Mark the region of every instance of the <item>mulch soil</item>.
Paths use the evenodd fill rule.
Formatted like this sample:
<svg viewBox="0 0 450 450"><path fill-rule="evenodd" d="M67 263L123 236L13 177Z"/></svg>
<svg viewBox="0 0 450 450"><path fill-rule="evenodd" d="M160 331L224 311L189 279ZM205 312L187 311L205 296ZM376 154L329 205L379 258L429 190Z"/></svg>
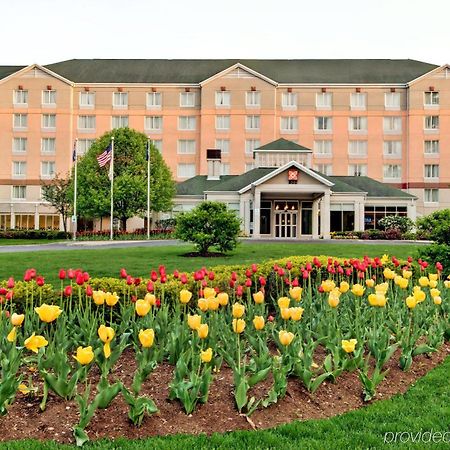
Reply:
<svg viewBox="0 0 450 450"><path fill-rule="evenodd" d="M91 439L123 437L133 438L180 433L198 434L250 429L262 429L297 420L328 418L364 406L362 398L362 387L356 372L342 374L335 383L324 382L314 394L310 394L298 379L292 378L288 381L287 395L277 403L265 409L259 409L251 415L250 420L237 412L234 404L232 371L226 367L216 374L211 385L208 403L198 406L192 415L187 415L178 401L168 401L169 385L173 375L173 367L164 363L156 368L143 385L141 395L151 396L159 409L159 413L145 418L140 429L133 426L128 419L128 408L120 393L106 410L98 410L86 430ZM40 396L34 398L18 393L6 416L0 418L0 441L30 438L53 440L62 443L73 443L72 428L79 421L78 408L76 401L65 401L50 392L45 412L39 410ZM450 343L446 343L438 352L414 358L412 368L407 372L403 372L398 365L399 352L388 363L389 372L385 380L379 385L376 399L386 399L396 394L403 393L418 379L444 360L450 353ZM136 365L133 353L127 350L116 365L110 381L120 378L127 386L131 385ZM254 394L264 395L270 389L271 377L255 388ZM91 382L96 383L99 377L98 369L91 368ZM38 381L38 374L34 373L33 377Z"/></svg>

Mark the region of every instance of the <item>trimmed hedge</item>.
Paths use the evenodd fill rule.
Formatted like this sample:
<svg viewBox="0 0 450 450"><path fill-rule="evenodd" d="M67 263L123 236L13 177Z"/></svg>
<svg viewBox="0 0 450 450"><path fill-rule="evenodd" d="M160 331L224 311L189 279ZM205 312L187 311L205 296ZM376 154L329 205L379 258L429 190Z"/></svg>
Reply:
<svg viewBox="0 0 450 450"><path fill-rule="evenodd" d="M70 238L70 233L62 231L56 230L41 230L32 229L28 230L12 230L0 231L0 239L32 239L55 240L61 240Z"/></svg>

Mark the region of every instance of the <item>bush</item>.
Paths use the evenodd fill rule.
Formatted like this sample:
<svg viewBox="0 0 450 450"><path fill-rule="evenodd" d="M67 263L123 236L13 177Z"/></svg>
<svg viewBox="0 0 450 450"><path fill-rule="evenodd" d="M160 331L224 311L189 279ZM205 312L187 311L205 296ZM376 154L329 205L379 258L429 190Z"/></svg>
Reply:
<svg viewBox="0 0 450 450"><path fill-rule="evenodd" d="M450 209L443 209L432 213L417 220L416 225L418 233L433 241L450 245Z"/></svg>
<svg viewBox="0 0 450 450"><path fill-rule="evenodd" d="M407 217L403 216L387 216L383 218L378 222L381 230L389 231L390 230L396 230L402 233L406 233L412 230L414 224L412 220Z"/></svg>
<svg viewBox="0 0 450 450"><path fill-rule="evenodd" d="M450 245L442 244L435 244L423 247L420 247L418 251L418 257L434 265L439 262L443 265L444 275L446 276L450 274Z"/></svg>
<svg viewBox="0 0 450 450"><path fill-rule="evenodd" d="M140 240L147 239L147 231L144 227L140 229L137 229L132 232L120 231L115 230L113 234L114 238L122 240ZM101 231L82 231L77 233L77 238L80 240L91 240L95 241L102 240L110 240L110 230L103 230ZM154 229L150 231L150 239L168 239L172 238L173 230L169 229Z"/></svg>
<svg viewBox="0 0 450 450"><path fill-rule="evenodd" d="M235 248L237 244L237 240L240 230L240 221L234 212L227 209L226 205L220 202L206 201L196 206L192 211L180 214L177 218L177 222L175 232L176 237L184 241L193 243L200 254L207 255L209 247L216 247L219 251L224 252L229 251Z"/></svg>
<svg viewBox="0 0 450 450"><path fill-rule="evenodd" d="M59 240L66 239L70 238L70 233L62 231L48 230L42 230L31 229L27 230L12 230L0 231L0 239L32 239L55 240Z"/></svg>

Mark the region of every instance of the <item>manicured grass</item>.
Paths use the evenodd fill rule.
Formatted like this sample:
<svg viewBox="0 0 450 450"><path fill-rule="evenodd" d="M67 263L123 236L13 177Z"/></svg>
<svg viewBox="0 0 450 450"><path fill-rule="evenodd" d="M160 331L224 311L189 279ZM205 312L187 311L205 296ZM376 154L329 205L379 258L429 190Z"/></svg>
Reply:
<svg viewBox="0 0 450 450"><path fill-rule="evenodd" d="M53 240L33 239L0 239L0 246L19 245L28 245L43 244L47 244L61 242L63 241L58 240Z"/></svg>
<svg viewBox="0 0 450 450"><path fill-rule="evenodd" d="M118 439L114 441L103 440L87 444L84 448L93 449L145 450L150 449L186 450L191 449L231 449L235 450L272 449L321 449L319 450L392 448L399 449L449 449L450 405L448 401L450 397L450 384L447 377L450 372L450 356L446 361L417 382L406 394L396 396L391 399L377 402L367 407L325 420L296 421L273 429L256 431L242 431L206 436L180 435L134 440ZM67 445L58 445L52 442L43 443L28 440L0 444L0 449L20 450L24 449L31 450L43 449L54 450L74 449ZM447 432L447 440L434 443L420 442L411 443L411 438L417 438L420 431ZM394 443L395 433L399 433L396 441ZM407 435L401 433L410 433L407 443Z"/></svg>
<svg viewBox="0 0 450 450"><path fill-rule="evenodd" d="M209 267L224 264L245 264L296 255L326 255L346 258L368 256L380 256L386 253L402 258L415 253L416 247L412 244L397 245L381 244L363 244L333 243L328 244L304 243L240 243L236 250L226 256L214 258L197 258L180 256L194 250L190 245L119 248L109 249L49 251L9 253L0 254L0 280L13 276L19 280L27 268L34 267L39 273L44 275L47 281L53 283L58 283L57 275L60 268L82 268L95 277L108 276L117 276L121 267L125 267L134 276L148 276L150 270L164 263L168 270L192 271L203 266Z"/></svg>

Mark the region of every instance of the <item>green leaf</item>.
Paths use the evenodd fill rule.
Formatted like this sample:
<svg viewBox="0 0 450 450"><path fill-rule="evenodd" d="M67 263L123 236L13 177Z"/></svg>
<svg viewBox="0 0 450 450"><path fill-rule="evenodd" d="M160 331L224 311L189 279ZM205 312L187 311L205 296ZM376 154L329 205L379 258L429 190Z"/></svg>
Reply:
<svg viewBox="0 0 450 450"><path fill-rule="evenodd" d="M238 408L238 409L240 413L245 405L246 405L247 401L247 394L249 386L245 378L246 377L241 377L241 379L238 385L236 386L235 397L236 404Z"/></svg>

